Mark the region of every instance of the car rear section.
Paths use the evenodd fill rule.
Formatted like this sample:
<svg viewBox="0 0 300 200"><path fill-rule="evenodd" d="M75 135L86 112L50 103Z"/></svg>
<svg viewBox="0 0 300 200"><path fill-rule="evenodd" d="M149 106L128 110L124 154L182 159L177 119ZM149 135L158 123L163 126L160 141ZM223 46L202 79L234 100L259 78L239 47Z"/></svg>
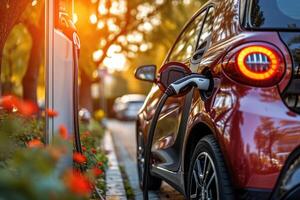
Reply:
<svg viewBox="0 0 300 200"><path fill-rule="evenodd" d="M252 21L258 23L253 23L253 28L264 29L275 29L288 51L291 62L291 74L287 86L278 87L279 92L284 103L289 109L289 114L295 118L299 117L300 111L300 39L300 16L299 12L300 8L300 2L293 0L281 1L277 0L274 4L270 5L270 3L266 1L255 1L252 9L252 13L259 12L258 15L252 17ZM285 161L280 174L280 178L278 178L276 186L273 190L275 194L272 198L277 199L292 199L296 197L299 198L299 185L300 181L296 173L298 169L297 161L299 157L299 148L300 144L299 135L300 130L298 125L291 119L281 126L286 127L290 126L290 130L284 140L281 140L282 148L282 155L284 155ZM260 12L265 14L260 16Z"/></svg>
<svg viewBox="0 0 300 200"><path fill-rule="evenodd" d="M183 152L181 167L177 178L185 184L183 191L188 195L190 187L186 187L189 183L193 160L197 163L203 152L202 143L209 144L214 147L220 148L221 155L219 161L224 159L225 164L221 171L228 171L231 182L237 194L238 199L268 199L276 187L280 175L289 157L300 145L300 87L299 83L300 45L300 16L298 10L300 2L296 0L272 0L272 4L269 0L234 0L222 1L215 1L214 9L215 17L213 27L209 37L209 46L201 58L201 62L192 67L199 73L211 75L215 81L215 87L213 91L208 93L202 93L200 98L199 93L195 91L187 123L187 132L183 141L185 148ZM158 98L154 89L150 93L143 109L139 116L143 118L149 117L155 108L153 102ZM219 176L219 183L224 176L217 171L213 174ZM142 123L139 128L147 131L147 125ZM212 162L217 167L219 162ZM196 151L200 157L194 156ZM176 184L182 186L181 182ZM216 159L212 155L212 160ZM180 173L183 169L184 173Z"/></svg>
<svg viewBox="0 0 300 200"><path fill-rule="evenodd" d="M240 0L240 32L224 41L219 42L212 46L213 51L218 53L221 48L226 49L225 55L219 60L219 64L210 66L213 76L220 80L212 96L205 103L205 108L204 112L208 112L215 129L215 136L218 140L227 164L234 185L238 190L241 197L267 199L275 187L278 178L289 156L299 147L300 141L300 71L299 67L300 61L300 2L295 0L282 1L274 0L270 4L270 0L252 0L244 1ZM211 51L208 51L208 59Z"/></svg>
<svg viewBox="0 0 300 200"><path fill-rule="evenodd" d="M299 66L300 62L300 16L299 12L300 8L300 2L293 0L282 1L278 0L271 4L269 1L263 0L259 1L257 0L253 0L249 6L251 11L249 15L251 16L249 21L247 22L246 27L253 30L263 30L267 31L272 29L276 31L288 50L290 56L292 60L292 76L287 87L283 88L280 88L280 92L285 104L293 111L300 114L300 70Z"/></svg>

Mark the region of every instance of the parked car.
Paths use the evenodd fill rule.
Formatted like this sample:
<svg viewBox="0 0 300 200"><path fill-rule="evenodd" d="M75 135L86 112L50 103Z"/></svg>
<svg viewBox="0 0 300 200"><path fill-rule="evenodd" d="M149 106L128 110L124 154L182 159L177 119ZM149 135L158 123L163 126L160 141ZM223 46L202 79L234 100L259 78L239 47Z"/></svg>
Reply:
<svg viewBox="0 0 300 200"><path fill-rule="evenodd" d="M128 94L117 98L114 103L113 108L114 111L117 118L117 119L124 120L135 120L139 111L139 110L142 106L145 100L145 95L135 94Z"/></svg>
<svg viewBox="0 0 300 200"><path fill-rule="evenodd" d="M296 0L281 1L277 0L214 0L206 3L186 25L169 52L161 69L165 69L171 66L170 62L179 62L186 65L192 72L202 74L214 80L215 85L212 91L199 93L196 89L186 95L169 98L162 109L156 128L152 147L150 176L148 185L149 189L158 189L163 179L185 195L186 199L215 199L219 200L234 199L268 199L277 189L276 185L289 156L293 154L300 144L300 2ZM137 163L140 181L142 187L144 155L144 148L147 141L148 130L162 93L156 72L150 66L143 66L138 69L146 74L139 79L145 79L154 83L145 103L139 113L136 126L137 148Z"/></svg>

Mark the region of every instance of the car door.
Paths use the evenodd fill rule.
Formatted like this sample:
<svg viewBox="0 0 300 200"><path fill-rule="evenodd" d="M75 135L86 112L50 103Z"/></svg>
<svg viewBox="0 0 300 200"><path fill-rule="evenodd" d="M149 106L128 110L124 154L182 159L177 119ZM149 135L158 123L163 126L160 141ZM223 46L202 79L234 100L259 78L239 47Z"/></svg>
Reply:
<svg viewBox="0 0 300 200"><path fill-rule="evenodd" d="M179 167L180 151L181 146L179 141L182 140L179 138L183 135L180 133L185 131L181 125L183 121L188 110L184 106L187 96L191 97L191 93L186 96L180 97L170 97L165 104L160 115L159 121L157 122L152 149L155 165L171 171L177 171ZM168 56L165 63L177 61L190 66L190 60L194 54L198 43L199 35L203 27L203 23L207 14L208 6L196 14L192 19L185 27L175 43ZM158 91L154 96L158 97L162 95L162 93Z"/></svg>

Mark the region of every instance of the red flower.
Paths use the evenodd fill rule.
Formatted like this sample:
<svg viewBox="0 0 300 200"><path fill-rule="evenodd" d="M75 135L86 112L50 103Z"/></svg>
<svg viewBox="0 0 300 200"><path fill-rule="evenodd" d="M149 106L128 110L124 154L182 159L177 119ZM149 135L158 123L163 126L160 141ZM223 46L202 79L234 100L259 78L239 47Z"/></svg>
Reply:
<svg viewBox="0 0 300 200"><path fill-rule="evenodd" d="M93 154L96 154L97 152L95 148L92 148L91 151Z"/></svg>
<svg viewBox="0 0 300 200"><path fill-rule="evenodd" d="M11 95L8 95L1 98L0 103L1 106L9 111L11 111L15 108L19 113L25 116L30 116L37 113L38 111L38 106L34 103L30 101L23 101L16 97Z"/></svg>
<svg viewBox="0 0 300 200"><path fill-rule="evenodd" d="M34 139L30 141L27 143L27 146L30 148L40 148L44 146L44 144L38 139Z"/></svg>
<svg viewBox="0 0 300 200"><path fill-rule="evenodd" d="M89 131L85 131L83 134L86 138L87 137L91 135Z"/></svg>
<svg viewBox="0 0 300 200"><path fill-rule="evenodd" d="M97 164L98 167L101 167L103 164L103 162L99 161Z"/></svg>
<svg viewBox="0 0 300 200"><path fill-rule="evenodd" d="M82 146L82 151L86 151L86 147L84 146Z"/></svg>
<svg viewBox="0 0 300 200"><path fill-rule="evenodd" d="M16 107L16 106L19 102L18 98L15 98L17 97L10 95L6 95L8 96L3 96L0 101L0 105L4 108L8 110L11 110Z"/></svg>
<svg viewBox="0 0 300 200"><path fill-rule="evenodd" d="M98 177L98 176L103 174L103 171L100 169L96 167L95 166L92 170L92 171L94 175L94 176Z"/></svg>
<svg viewBox="0 0 300 200"><path fill-rule="evenodd" d="M90 136L92 134L88 131L84 131L81 135L81 138L84 139Z"/></svg>
<svg viewBox="0 0 300 200"><path fill-rule="evenodd" d="M68 139L68 132L67 128L63 125L60 125L59 128L59 133L62 138L66 140Z"/></svg>
<svg viewBox="0 0 300 200"><path fill-rule="evenodd" d="M58 116L58 112L52 109L48 108L47 110L46 108L46 112L49 117L54 117Z"/></svg>
<svg viewBox="0 0 300 200"><path fill-rule="evenodd" d="M65 183L68 189L72 192L79 195L88 196L92 191L93 186L89 179L79 172L75 171L69 171L66 176L65 181Z"/></svg>
<svg viewBox="0 0 300 200"><path fill-rule="evenodd" d="M17 108L19 112L20 113L25 116L30 116L36 114L38 111L38 106L34 103L30 101L19 101L18 106L17 104Z"/></svg>
<svg viewBox="0 0 300 200"><path fill-rule="evenodd" d="M86 157L80 153L76 152L74 152L73 155L73 161L77 162L77 163L81 164L85 162L86 162Z"/></svg>

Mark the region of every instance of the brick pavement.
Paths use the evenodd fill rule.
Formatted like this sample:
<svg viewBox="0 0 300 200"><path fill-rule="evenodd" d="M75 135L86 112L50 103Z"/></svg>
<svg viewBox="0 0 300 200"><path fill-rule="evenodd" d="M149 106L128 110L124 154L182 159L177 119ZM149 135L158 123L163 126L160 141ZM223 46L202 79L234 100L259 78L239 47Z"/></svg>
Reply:
<svg viewBox="0 0 300 200"><path fill-rule="evenodd" d="M104 144L104 148L108 153L109 166L106 172L106 182L107 186L106 197L107 200L127 200L126 195L125 189L124 188L123 181L119 167L119 164L116 156L112 138L110 133L108 131L105 135L103 143Z"/></svg>

